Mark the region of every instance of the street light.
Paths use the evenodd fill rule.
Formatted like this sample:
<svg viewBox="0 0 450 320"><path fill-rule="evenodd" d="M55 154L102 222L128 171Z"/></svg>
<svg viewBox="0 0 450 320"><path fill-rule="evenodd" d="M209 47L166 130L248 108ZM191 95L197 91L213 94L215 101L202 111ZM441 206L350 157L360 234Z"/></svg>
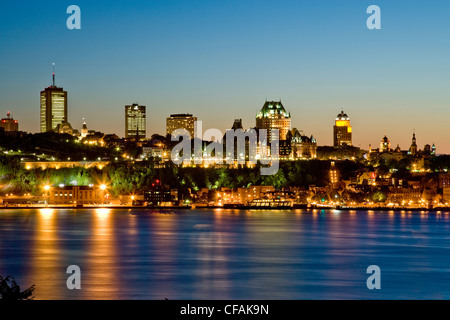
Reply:
<svg viewBox="0 0 450 320"><path fill-rule="evenodd" d="M50 192L49 192L51 187L49 186L51 185L46 185L42 188L46 191L47 202L46 200L46 205L48 205L50 201Z"/></svg>

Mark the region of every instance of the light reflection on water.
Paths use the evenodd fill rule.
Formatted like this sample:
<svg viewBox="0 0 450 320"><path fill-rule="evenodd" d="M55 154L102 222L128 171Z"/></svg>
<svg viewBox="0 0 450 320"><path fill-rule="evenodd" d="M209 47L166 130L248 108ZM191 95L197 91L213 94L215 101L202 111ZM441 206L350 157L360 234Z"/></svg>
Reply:
<svg viewBox="0 0 450 320"><path fill-rule="evenodd" d="M90 210L20 209L0 210L0 275L12 274L23 287L36 284L35 298L40 299L317 299L436 299L450 299L450 215L446 212L433 213L422 211L363 211L315 210L271 211L207 210L173 211L126 210L98 208ZM381 267L382 290L372 292L366 288L366 267L374 264ZM82 290L68 290L66 286L66 268L74 264L80 266L82 273Z"/></svg>

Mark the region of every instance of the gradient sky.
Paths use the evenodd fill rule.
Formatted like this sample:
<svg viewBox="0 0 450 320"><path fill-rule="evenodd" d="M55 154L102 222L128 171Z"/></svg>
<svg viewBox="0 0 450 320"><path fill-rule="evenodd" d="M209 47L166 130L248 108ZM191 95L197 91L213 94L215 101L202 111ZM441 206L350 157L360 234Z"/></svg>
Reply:
<svg viewBox="0 0 450 320"><path fill-rule="evenodd" d="M414 128L420 149L427 143L436 143L438 153L450 153L450 96L450 1L311 0L303 1L228 0L94 1L1 1L0 6L0 116L4 116L9 109L23 131L35 132L39 131L39 92L51 83L52 61L56 64L56 83L68 91L69 121L74 128L80 129L83 116L87 119L88 128L124 136L124 105L136 102L147 106L148 120L146 134L165 133L165 118L172 113L192 113L202 120L204 128L230 129L235 118L242 118L245 129L255 125L255 116L266 100L280 99L292 116L292 126L316 137L319 145L331 145L333 120L342 108L351 118L354 145L367 149L369 144L377 147L386 130L394 149L398 143L404 150L409 147ZM368 30L366 8L372 4L380 5L382 16L382 30ZM81 7L81 30L68 30L66 9L71 3Z"/></svg>

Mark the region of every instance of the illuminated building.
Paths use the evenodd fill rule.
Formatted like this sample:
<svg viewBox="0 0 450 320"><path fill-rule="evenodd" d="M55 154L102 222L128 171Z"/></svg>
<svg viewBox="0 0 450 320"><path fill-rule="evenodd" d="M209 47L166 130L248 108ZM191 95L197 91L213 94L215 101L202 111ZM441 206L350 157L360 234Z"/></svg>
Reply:
<svg viewBox="0 0 450 320"><path fill-rule="evenodd" d="M2 119L0 123L0 128L4 128L2 129L6 132L13 132L18 131L18 121L11 117L9 110L7 113L7 117Z"/></svg>
<svg viewBox="0 0 450 320"><path fill-rule="evenodd" d="M340 114L338 114L335 120L335 123L333 133L333 141L335 147L346 146L344 145L352 146L352 128L350 125L350 121L348 115L344 113L343 109Z"/></svg>
<svg viewBox="0 0 450 320"><path fill-rule="evenodd" d="M88 134L88 130L87 125L84 118L83 119L83 125L82 125L80 138L82 139L85 138Z"/></svg>
<svg viewBox="0 0 450 320"><path fill-rule="evenodd" d="M53 71L53 81L52 85L44 89L40 94L40 132L47 132L55 130L59 124L63 123L68 121L67 112L67 91L64 91L63 88L57 87L55 84L55 74Z"/></svg>
<svg viewBox="0 0 450 320"><path fill-rule="evenodd" d="M334 161L331 162L330 175L330 182L333 186L334 185L338 182L338 172Z"/></svg>
<svg viewBox="0 0 450 320"><path fill-rule="evenodd" d="M142 147L142 153L141 158L147 158L145 159L152 158L159 158L164 161L168 161L171 160L171 151L172 150L159 147Z"/></svg>
<svg viewBox="0 0 450 320"><path fill-rule="evenodd" d="M260 111L256 116L256 129L266 129L267 131L268 144L272 143L271 142L271 136L272 129L279 129L279 140L286 140L288 132L290 131L291 125L291 116L289 112L287 112L281 102L282 101L266 101L263 107Z"/></svg>
<svg viewBox="0 0 450 320"><path fill-rule="evenodd" d="M74 131L70 123L64 121L60 123L59 123L55 129L55 132L62 134L66 134L73 135L74 133Z"/></svg>
<svg viewBox="0 0 450 320"><path fill-rule="evenodd" d="M438 177L439 177L439 182L438 187L442 189L443 188L450 188L450 173L440 173Z"/></svg>
<svg viewBox="0 0 450 320"><path fill-rule="evenodd" d="M164 204L171 204L172 200L172 193L168 186L161 185L160 181L156 179L156 183L153 183L151 187L144 192L144 201L146 202L148 206L160 206Z"/></svg>
<svg viewBox="0 0 450 320"><path fill-rule="evenodd" d="M137 140L146 139L146 107L136 104L130 105L125 105L125 138L133 138Z"/></svg>
<svg viewBox="0 0 450 320"><path fill-rule="evenodd" d="M194 124L196 120L197 122L197 117L195 117L191 114L173 114L166 118L166 134L171 136L173 132L178 129L184 129L188 131L190 135L191 138L194 138Z"/></svg>
<svg viewBox="0 0 450 320"><path fill-rule="evenodd" d="M48 191L49 195L49 204L56 205L87 205L100 204L104 203L108 196L107 192L101 189L101 187L92 185L88 186L62 186L50 187Z"/></svg>
<svg viewBox="0 0 450 320"><path fill-rule="evenodd" d="M386 135L382 138L382 139L380 143L380 152L390 152L391 150L391 145L389 140Z"/></svg>
<svg viewBox="0 0 450 320"><path fill-rule="evenodd" d="M417 144L416 140L415 133L413 133L413 136L411 145L409 149L408 154L413 155L413 156L417 154L418 150L417 149Z"/></svg>
<svg viewBox="0 0 450 320"><path fill-rule="evenodd" d="M225 152L226 153L227 151L227 132L230 132L232 135L234 131L239 130L239 129L245 131L243 125L242 119L235 119L231 129L233 132L227 131L223 137L223 144ZM236 137L233 139L234 149L234 154L229 153L225 155L227 159L231 159L233 157L233 160L236 161L238 160L238 140ZM245 144L244 148L245 154L244 153L245 159L247 162L249 159L249 139L245 139Z"/></svg>
<svg viewBox="0 0 450 320"><path fill-rule="evenodd" d="M298 129L294 128L288 132L287 137L287 141L289 141L289 153L291 159L312 158L316 158L317 150L317 143L315 139L312 135L309 137L301 134Z"/></svg>

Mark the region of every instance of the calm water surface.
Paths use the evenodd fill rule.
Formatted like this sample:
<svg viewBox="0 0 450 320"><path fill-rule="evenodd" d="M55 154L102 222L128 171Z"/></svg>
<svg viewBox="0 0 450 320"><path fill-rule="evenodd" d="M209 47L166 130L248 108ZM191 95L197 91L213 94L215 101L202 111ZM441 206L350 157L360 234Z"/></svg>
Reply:
<svg viewBox="0 0 450 320"><path fill-rule="evenodd" d="M36 284L35 299L319 299L450 299L450 213L338 211L275 211L197 210L168 212L133 209L58 209L2 209L0 213L0 275L12 274L23 287ZM79 265L82 273L82 290L68 290L66 286L66 268L70 265ZM381 269L381 290L368 290L366 286L366 270L369 265L378 265Z"/></svg>

